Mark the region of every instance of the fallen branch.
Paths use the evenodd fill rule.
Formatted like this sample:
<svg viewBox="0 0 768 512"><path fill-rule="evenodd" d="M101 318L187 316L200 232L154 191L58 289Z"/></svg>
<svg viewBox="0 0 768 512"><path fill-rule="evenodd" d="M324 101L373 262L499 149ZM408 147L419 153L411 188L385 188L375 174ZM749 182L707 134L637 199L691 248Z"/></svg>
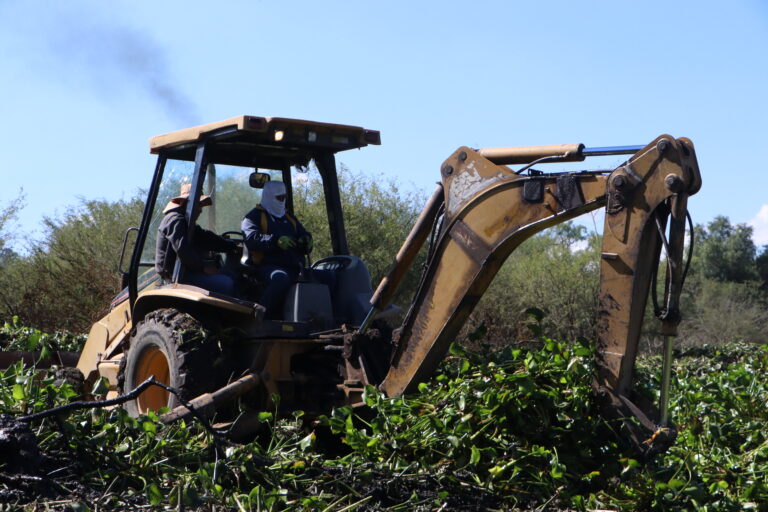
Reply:
<svg viewBox="0 0 768 512"><path fill-rule="evenodd" d="M18 418L18 421L25 422L30 422L80 409L89 409L107 407L118 405L137 398L143 392L151 386L158 386L175 395L181 404L187 407L193 416L198 419L207 431L213 435L216 440L221 436L200 413L196 409L192 404L182 398L177 390L156 380L153 375L129 392L125 394L112 399L96 401L77 401L30 415Z"/></svg>
<svg viewBox="0 0 768 512"><path fill-rule="evenodd" d="M155 380L153 375L144 381L131 391L125 394L112 399L96 401L77 401L30 415L18 418L18 421L26 422L30 422L68 412L75 410L107 407L121 404L138 397L144 391L152 385L156 385L164 388L176 394L175 390L172 390Z"/></svg>
<svg viewBox="0 0 768 512"><path fill-rule="evenodd" d="M152 385L157 386L169 392L174 394L179 401L202 425L212 436L216 447L217 455L221 448L221 443L225 442L229 444L227 438L213 428L213 427L192 403L182 398L176 389L155 380L154 376L151 376L129 392L125 394L112 399L96 401L77 401L30 415L17 418L18 422L30 422L39 420L76 410L83 409L89 409L113 406L118 405L137 398L143 392ZM268 461L263 459L265 465Z"/></svg>

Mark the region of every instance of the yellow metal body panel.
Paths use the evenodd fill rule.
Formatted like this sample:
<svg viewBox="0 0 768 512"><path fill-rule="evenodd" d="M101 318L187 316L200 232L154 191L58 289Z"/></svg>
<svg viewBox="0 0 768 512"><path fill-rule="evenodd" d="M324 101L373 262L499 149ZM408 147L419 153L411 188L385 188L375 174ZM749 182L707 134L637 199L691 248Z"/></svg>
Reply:
<svg viewBox="0 0 768 512"><path fill-rule="evenodd" d="M120 355L114 359L108 360L100 360L97 365L98 376L107 378L109 382L109 391L117 393L118 391L118 381L117 377L119 370L120 361L122 358L122 354L118 354Z"/></svg>
<svg viewBox="0 0 768 512"><path fill-rule="evenodd" d="M130 316L129 303L127 299L118 305L103 318L93 325L91 329L77 364L77 368L82 372L87 381L94 381L97 375L97 366L100 360L107 357L108 347L121 343L132 327Z"/></svg>
<svg viewBox="0 0 768 512"><path fill-rule="evenodd" d="M232 126L240 130L264 131L266 128L266 124L262 122L249 122L250 116L237 116L222 121L201 125L156 136L150 139L150 152L154 154L158 153L161 148L189 143L198 141L202 136L215 130ZM263 118L253 118L258 120Z"/></svg>
<svg viewBox="0 0 768 512"><path fill-rule="evenodd" d="M173 284L165 287L153 289L139 294L134 310L137 319L143 317L146 313L159 307L173 307L167 304L173 300L184 302L193 302L238 313L249 315L254 313L254 308L249 306L213 296L205 289L189 285L179 284Z"/></svg>

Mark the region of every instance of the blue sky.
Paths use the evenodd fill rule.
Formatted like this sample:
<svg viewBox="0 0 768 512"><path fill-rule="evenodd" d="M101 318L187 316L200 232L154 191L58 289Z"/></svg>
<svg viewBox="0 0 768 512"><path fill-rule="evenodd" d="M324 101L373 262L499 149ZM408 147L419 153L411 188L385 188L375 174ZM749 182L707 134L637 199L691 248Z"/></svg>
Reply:
<svg viewBox="0 0 768 512"><path fill-rule="evenodd" d="M3 69L0 84L0 153L3 157L0 208L24 192L27 203L19 218L20 232L39 236L42 216L55 216L80 199L127 199L149 183L155 159L148 154L149 137L191 125L247 114L299 118L358 125L382 131L383 145L341 155L347 167L431 193L442 163L457 147L513 146L581 142L588 146L643 145L662 133L690 137L696 145L703 178L703 190L689 201L695 223L705 223L721 213L736 223L753 223L757 244L768 244L768 171L763 152L768 148L768 3L763 0L646 2L499 1L451 2L232 1L224 2L34 1L0 0L0 49Z"/></svg>

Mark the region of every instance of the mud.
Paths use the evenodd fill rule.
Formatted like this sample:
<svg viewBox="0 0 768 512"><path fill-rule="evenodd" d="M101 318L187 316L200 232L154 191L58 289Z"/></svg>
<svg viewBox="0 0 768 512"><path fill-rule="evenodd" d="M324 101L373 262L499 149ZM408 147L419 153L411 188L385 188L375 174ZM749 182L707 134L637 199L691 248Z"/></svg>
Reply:
<svg viewBox="0 0 768 512"><path fill-rule="evenodd" d="M26 423L20 422L9 415L0 415L0 468L11 473L20 473L34 475L42 462L42 457L40 453L36 438Z"/></svg>
<svg viewBox="0 0 768 512"><path fill-rule="evenodd" d="M74 453L58 453L46 454L41 451L36 437L26 422L19 421L10 415L0 415L0 510L7 510L2 506L22 507L26 510L72 511L76 503L92 505L102 502L113 510L117 509L108 506L110 496L101 491L93 489L81 481L81 476L77 473ZM146 506L146 497L136 496L128 500L123 499L124 510L133 510L137 507Z"/></svg>
<svg viewBox="0 0 768 512"><path fill-rule="evenodd" d="M0 503L24 502L39 496L52 497L56 495L58 486L55 482L39 474L45 460L39 449L36 437L26 423L18 421L10 415L0 415Z"/></svg>

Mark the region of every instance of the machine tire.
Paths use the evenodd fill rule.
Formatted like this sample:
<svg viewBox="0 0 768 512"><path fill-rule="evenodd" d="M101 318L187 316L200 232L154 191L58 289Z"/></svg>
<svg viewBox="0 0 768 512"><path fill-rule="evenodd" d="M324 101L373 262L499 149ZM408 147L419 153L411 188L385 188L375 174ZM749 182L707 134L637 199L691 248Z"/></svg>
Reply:
<svg viewBox="0 0 768 512"><path fill-rule="evenodd" d="M152 375L159 381L177 390L184 400L190 400L204 393L214 391L225 384L229 374L219 371L226 358L215 339L205 330L200 322L190 315L174 309L162 309L150 313L137 325L121 363L118 375L118 384L121 394L129 392ZM150 410L158 410L163 407L174 408L180 404L176 396L156 386L151 386L136 399L126 402L124 407L130 415L135 417Z"/></svg>

